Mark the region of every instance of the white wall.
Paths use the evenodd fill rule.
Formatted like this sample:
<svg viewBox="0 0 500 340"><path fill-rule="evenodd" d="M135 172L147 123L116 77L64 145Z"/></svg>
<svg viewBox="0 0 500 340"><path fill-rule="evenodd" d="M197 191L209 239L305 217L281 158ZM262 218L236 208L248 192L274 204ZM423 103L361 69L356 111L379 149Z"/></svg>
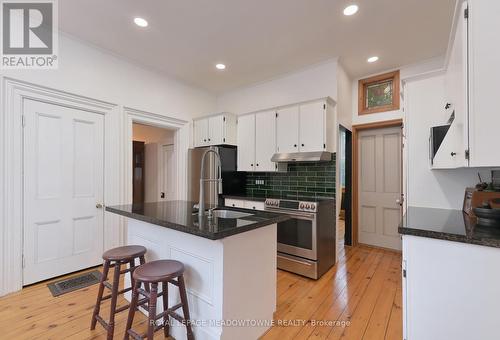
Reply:
<svg viewBox="0 0 500 340"><path fill-rule="evenodd" d="M374 74L366 75L353 80L352 85L352 123L353 125L369 123L403 118L403 112L404 98L400 98L400 109L398 110L364 115L358 116L358 80L370 77L375 75L393 71L397 69L392 69ZM416 64L403 66L399 68L400 72L400 80L402 81L407 78L412 77L416 75L423 74L442 68L444 64L444 56L435 58Z"/></svg>
<svg viewBox="0 0 500 340"><path fill-rule="evenodd" d="M407 171L407 205L412 206L451 209L462 209L465 187L474 186L478 181L477 173L480 172L483 180L490 180L490 169L473 169L431 170L429 163L429 128L434 125L442 124L439 113L443 110L445 100L444 87L444 74L435 75L406 81L405 97L406 125L405 129L408 162Z"/></svg>
<svg viewBox="0 0 500 340"><path fill-rule="evenodd" d="M133 134L132 138L136 141L142 141L146 143L146 144L151 143L155 143L162 142L170 144L174 143L175 130L166 129L142 124L134 123L133 126Z"/></svg>
<svg viewBox="0 0 500 340"><path fill-rule="evenodd" d="M336 95L337 104L336 108L337 108L339 124L340 124L349 129L351 129L352 123L352 82L349 76L345 71L341 63L338 63L337 68L337 97Z"/></svg>
<svg viewBox="0 0 500 340"><path fill-rule="evenodd" d="M141 67L118 57L112 55L105 51L61 33L59 41L59 68L55 70L2 70L0 75L6 76L63 91L141 110L187 120L197 114L214 111L216 100L215 96L202 90L194 88L155 72Z"/></svg>
<svg viewBox="0 0 500 340"><path fill-rule="evenodd" d="M337 58L327 62L311 66L305 69L247 87L237 89L220 95L217 99L217 111L224 112L231 112L237 114L241 114L304 101L321 98L329 96L337 101Z"/></svg>

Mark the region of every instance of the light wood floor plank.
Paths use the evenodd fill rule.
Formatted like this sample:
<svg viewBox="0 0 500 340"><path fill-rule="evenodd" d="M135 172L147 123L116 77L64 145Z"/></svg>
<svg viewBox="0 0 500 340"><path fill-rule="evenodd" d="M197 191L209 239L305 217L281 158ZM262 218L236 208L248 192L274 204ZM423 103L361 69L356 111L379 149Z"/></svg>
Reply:
<svg viewBox="0 0 500 340"><path fill-rule="evenodd" d="M282 320L299 320L302 324L289 327L274 326L261 338L265 340L274 339L379 339L398 340L402 338L401 255L395 252L362 246L341 248L338 257L338 263L319 280L315 281L284 271L277 270L277 310L275 314L275 322ZM89 330L91 316L97 292L98 285L89 287L54 298L46 286L49 281L27 287L19 292L0 298L0 326L2 339L69 339L73 340L88 339L106 339L106 332L99 324L94 331ZM127 315L126 311L117 315L116 322L115 339L122 339ZM147 323L144 315L137 312L133 328L141 333L146 331ZM330 324L322 325L316 323L329 320L351 321L350 327L337 327ZM101 308L103 318L108 318L109 304L107 301ZM120 296L119 306L128 302ZM158 339L162 338L162 332L155 334Z"/></svg>

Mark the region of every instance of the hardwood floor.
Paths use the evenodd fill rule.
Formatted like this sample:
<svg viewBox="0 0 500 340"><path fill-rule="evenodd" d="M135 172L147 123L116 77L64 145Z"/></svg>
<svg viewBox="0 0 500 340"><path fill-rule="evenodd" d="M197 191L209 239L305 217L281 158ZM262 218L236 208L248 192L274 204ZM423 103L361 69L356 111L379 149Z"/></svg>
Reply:
<svg viewBox="0 0 500 340"><path fill-rule="evenodd" d="M354 247L344 247L337 264L318 281L311 280L286 272L278 270L277 307L275 318L275 326L264 335L263 339L370 339L402 339L401 280L401 255L395 252L362 246ZM97 292L96 285L54 298L46 287L47 281L26 288L19 292L0 298L0 327L2 339L106 339L106 332L99 324L94 332L89 330L90 320ZM116 324L115 339L122 339L127 313L123 312L117 315ZM141 332L146 330L146 319L141 313L137 313L134 328ZM100 309L104 314L109 312L109 301ZM123 305L126 301L120 297L118 305ZM162 332L157 332L155 338L162 338Z"/></svg>

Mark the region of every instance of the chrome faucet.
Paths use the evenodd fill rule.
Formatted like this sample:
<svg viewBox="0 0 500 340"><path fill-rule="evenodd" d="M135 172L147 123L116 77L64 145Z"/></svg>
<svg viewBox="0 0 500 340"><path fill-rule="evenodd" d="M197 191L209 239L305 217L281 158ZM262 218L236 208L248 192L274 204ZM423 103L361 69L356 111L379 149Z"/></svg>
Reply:
<svg viewBox="0 0 500 340"><path fill-rule="evenodd" d="M210 149L205 151L202 157L201 163L200 178L199 200L198 207L198 214L200 221L203 217L205 208L204 195L204 186L205 182L218 182L217 189L217 197L222 191L222 172L221 159L219 154L215 149ZM214 153L217 159L218 171L218 179L207 178L203 178L204 171L205 167L205 158L209 152ZM215 207L209 209L208 214L208 218L211 219L212 217L212 211Z"/></svg>

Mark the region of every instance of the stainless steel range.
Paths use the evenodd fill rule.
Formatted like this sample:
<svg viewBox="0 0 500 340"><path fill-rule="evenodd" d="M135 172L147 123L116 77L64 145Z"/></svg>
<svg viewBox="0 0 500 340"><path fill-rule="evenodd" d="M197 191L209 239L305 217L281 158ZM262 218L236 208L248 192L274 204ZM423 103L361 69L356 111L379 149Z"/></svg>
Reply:
<svg viewBox="0 0 500 340"><path fill-rule="evenodd" d="M319 278L335 264L336 252L336 246L335 199L319 199L315 200L310 198L306 200L266 199L265 204L265 210L287 214L292 218L278 224L277 232L278 268L315 279Z"/></svg>

